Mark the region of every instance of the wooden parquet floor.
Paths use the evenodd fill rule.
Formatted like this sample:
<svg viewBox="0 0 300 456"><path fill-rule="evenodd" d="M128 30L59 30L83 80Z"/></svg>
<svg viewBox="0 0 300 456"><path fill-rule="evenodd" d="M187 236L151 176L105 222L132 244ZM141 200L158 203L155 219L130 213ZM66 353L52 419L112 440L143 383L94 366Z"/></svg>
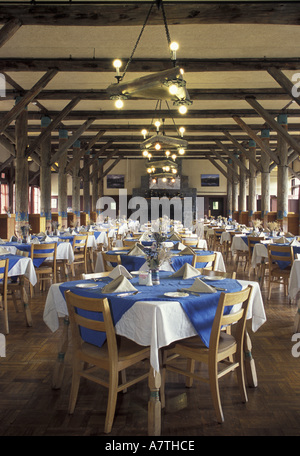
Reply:
<svg viewBox="0 0 300 456"><path fill-rule="evenodd" d="M257 368L258 388L248 388L248 404L241 403L234 373L220 380L220 389L225 421L222 425L216 423L208 385L196 383L188 390L184 385L184 379L168 371L166 389L166 407L162 413L162 436L300 436L300 357L296 358L292 356L292 337L296 305L288 303L288 298L284 297L282 288L274 287L271 302L266 301L266 286L263 291L267 321L255 334L249 329L253 347L253 354ZM37 292L30 303L33 320L33 328L26 327L23 312L16 313L12 304L9 309L10 333L6 338L6 356L0 359L0 436L103 436L104 423L107 395L107 390L98 385L84 380L81 384L79 398L73 416L67 414L71 375L70 355L66 355L64 380L61 390L52 390L51 383L54 365L56 359L61 329L52 334L43 321L43 312L47 292ZM111 436L147 436L147 415L148 387L146 381L133 387L125 394L119 394L115 419ZM247 278L240 268L236 278ZM0 333L2 329L3 320L0 312ZM226 270L234 268L235 264L230 264Z"/></svg>

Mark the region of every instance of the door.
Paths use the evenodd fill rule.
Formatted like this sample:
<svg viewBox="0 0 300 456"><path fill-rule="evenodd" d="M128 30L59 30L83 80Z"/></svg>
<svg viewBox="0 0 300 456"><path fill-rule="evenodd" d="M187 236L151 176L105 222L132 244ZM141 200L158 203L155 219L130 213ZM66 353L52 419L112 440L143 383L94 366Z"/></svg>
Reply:
<svg viewBox="0 0 300 456"><path fill-rule="evenodd" d="M216 218L220 215L223 216L225 216L224 211L224 201L223 197L210 197L209 200L209 210L210 215Z"/></svg>

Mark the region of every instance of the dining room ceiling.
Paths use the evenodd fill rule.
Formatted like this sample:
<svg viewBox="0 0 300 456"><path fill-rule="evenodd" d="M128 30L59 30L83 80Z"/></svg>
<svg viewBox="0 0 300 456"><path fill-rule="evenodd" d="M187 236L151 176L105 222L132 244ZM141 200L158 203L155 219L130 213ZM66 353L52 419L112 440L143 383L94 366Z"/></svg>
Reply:
<svg viewBox="0 0 300 456"><path fill-rule="evenodd" d="M300 133L300 112L299 99L293 97L287 86L300 79L300 17L300 2L206 1L163 1L170 38L178 42L177 63L184 68L187 87L192 103L186 115L180 115L171 102L140 99L126 100L123 110L116 109L106 90L109 85L116 82L112 61L118 57L126 65L136 43L151 4L155 4L124 78L124 82L172 67L161 8L155 2L138 0L129 2L118 1L110 2L88 1L74 2L19 1L1 2L0 15L0 71L5 78L6 90L0 100L0 123L14 107L16 96L27 94L46 72L54 68L58 72L28 105L28 128L29 146L41 135L41 116L48 115L53 121L72 100L80 96L79 101L52 132L53 155L58 151L58 128L68 129L70 136L90 118L95 119L79 138L83 147L101 130L103 133L91 150L96 153L107 144L103 157L115 150L115 155L124 158L142 158L140 144L143 140L141 128L148 129L156 118L164 119L166 135L177 136L177 128L185 126L184 138L190 143L185 158L190 159L206 159L210 157L218 162L216 152L226 157L226 153L215 141L221 141L229 151L238 151L237 146L224 133L228 133L241 145L247 145L250 138L248 134L237 122L237 116L257 135L268 125L264 117L249 102L254 99L274 120L282 112L288 113L289 135L296 141ZM13 152L15 140L13 119L0 134L0 162L4 163ZM276 151L278 133L270 127L270 147ZM69 160L73 157L71 147L68 152Z"/></svg>

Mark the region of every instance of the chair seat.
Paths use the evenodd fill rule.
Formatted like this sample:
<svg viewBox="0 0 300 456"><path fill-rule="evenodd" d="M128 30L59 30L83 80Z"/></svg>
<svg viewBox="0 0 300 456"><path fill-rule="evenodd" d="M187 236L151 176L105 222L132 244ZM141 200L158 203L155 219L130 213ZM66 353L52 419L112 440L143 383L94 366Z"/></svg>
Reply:
<svg viewBox="0 0 300 456"><path fill-rule="evenodd" d="M131 357L136 359L137 352L142 356L143 360L145 356L150 353L149 347L145 347L141 346L130 340L123 337L119 338L118 352L119 356L118 357L119 362L126 361L130 361ZM107 343L105 343L100 347L84 342L82 345L82 352L85 354L85 360L87 356L96 361L103 360L108 360L109 356Z"/></svg>
<svg viewBox="0 0 300 456"><path fill-rule="evenodd" d="M187 347L191 351L195 350L195 353L199 354L199 353L203 356L208 356L209 350L204 344L198 336L194 336L184 340L180 343L175 345L174 351L180 347ZM220 332L219 342L218 353L221 353L235 346L236 342L235 338L231 335L224 332Z"/></svg>

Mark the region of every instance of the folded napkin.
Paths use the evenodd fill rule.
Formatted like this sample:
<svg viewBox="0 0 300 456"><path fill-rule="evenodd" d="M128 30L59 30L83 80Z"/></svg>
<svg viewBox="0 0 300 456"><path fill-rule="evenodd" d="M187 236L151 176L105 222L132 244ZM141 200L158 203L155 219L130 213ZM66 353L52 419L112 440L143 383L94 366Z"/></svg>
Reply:
<svg viewBox="0 0 300 456"><path fill-rule="evenodd" d="M274 238L274 243L278 243L283 244L288 242L286 238L283 236L282 237L275 239Z"/></svg>
<svg viewBox="0 0 300 456"><path fill-rule="evenodd" d="M192 255L190 254L194 255L195 253L193 249L191 247L187 246L186 246L184 250L180 251L179 255Z"/></svg>
<svg viewBox="0 0 300 456"><path fill-rule="evenodd" d="M5 240L4 242L1 238L0 240L0 244L4 244L5 242Z"/></svg>
<svg viewBox="0 0 300 456"><path fill-rule="evenodd" d="M43 232L41 232L36 235L38 236L45 236L45 233Z"/></svg>
<svg viewBox="0 0 300 456"><path fill-rule="evenodd" d="M192 286L190 288L186 288L185 290L190 292L205 293L216 293L216 290L204 282L199 278L197 277L194 282Z"/></svg>
<svg viewBox="0 0 300 456"><path fill-rule="evenodd" d="M183 250L187 247L185 245L180 242L177 244L177 250Z"/></svg>
<svg viewBox="0 0 300 456"><path fill-rule="evenodd" d="M47 235L44 241L47 242L53 242L53 240L48 236Z"/></svg>
<svg viewBox="0 0 300 456"><path fill-rule="evenodd" d="M173 234L167 239L170 240L177 241L181 241L181 239L178 235L174 233L175 234Z"/></svg>
<svg viewBox="0 0 300 456"><path fill-rule="evenodd" d="M40 244L40 240L39 242L38 238L33 238L30 243L33 244Z"/></svg>
<svg viewBox="0 0 300 456"><path fill-rule="evenodd" d="M200 275L200 271L199 271L191 265L189 263L185 263L180 269L173 274L172 273L172 277L183 277L184 280L187 279Z"/></svg>
<svg viewBox="0 0 300 456"><path fill-rule="evenodd" d="M135 244L134 248L129 251L127 255L142 256L146 256L144 252L141 248L136 245Z"/></svg>
<svg viewBox="0 0 300 456"><path fill-rule="evenodd" d="M9 250L3 247L0 247L0 255L6 255L10 253Z"/></svg>
<svg viewBox="0 0 300 456"><path fill-rule="evenodd" d="M290 237L288 238L293 237L295 236L291 233L289 232L288 232L285 234L285 237Z"/></svg>
<svg viewBox="0 0 300 456"><path fill-rule="evenodd" d="M120 276L121 275L128 278L128 279L132 279L132 276L123 265L117 265L109 274L108 276L113 279L114 279Z"/></svg>
<svg viewBox="0 0 300 456"><path fill-rule="evenodd" d="M292 246L300 246L299 240L298 242L295 238L290 244Z"/></svg>
<svg viewBox="0 0 300 456"><path fill-rule="evenodd" d="M127 278L121 275L111 281L109 284L105 285L102 289L102 293L106 293L123 292L137 291L137 289L131 284Z"/></svg>

